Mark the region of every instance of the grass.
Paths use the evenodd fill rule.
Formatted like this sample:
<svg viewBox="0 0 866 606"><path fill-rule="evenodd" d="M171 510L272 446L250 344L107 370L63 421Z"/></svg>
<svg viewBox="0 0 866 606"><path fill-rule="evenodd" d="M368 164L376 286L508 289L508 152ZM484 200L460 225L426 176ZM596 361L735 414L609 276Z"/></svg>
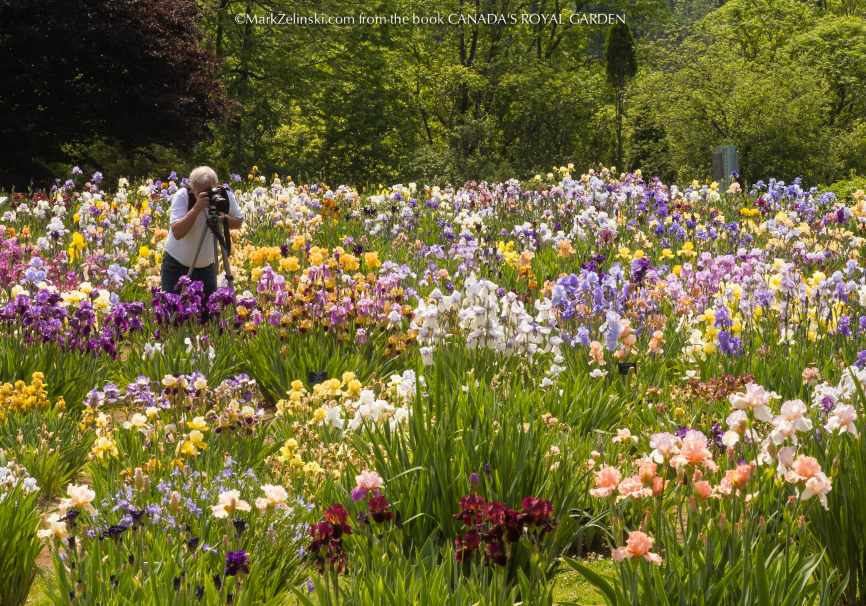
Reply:
<svg viewBox="0 0 866 606"><path fill-rule="evenodd" d="M51 602L47 594L47 588L50 583L50 577L54 575L50 568L42 568L36 578L31 588L30 593L26 602L26 606L50 606Z"/></svg>
<svg viewBox="0 0 866 606"><path fill-rule="evenodd" d="M554 591L554 602L570 602L584 606L603 606L605 602L601 593L599 592L576 571L568 571L560 574L555 582ZM598 574L607 578L613 577L615 573L614 564L609 560L588 560L583 563Z"/></svg>

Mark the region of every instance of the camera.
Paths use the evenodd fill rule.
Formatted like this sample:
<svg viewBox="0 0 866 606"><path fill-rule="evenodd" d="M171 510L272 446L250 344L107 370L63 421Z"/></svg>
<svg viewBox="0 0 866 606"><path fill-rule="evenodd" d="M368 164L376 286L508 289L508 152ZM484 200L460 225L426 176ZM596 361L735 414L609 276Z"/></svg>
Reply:
<svg viewBox="0 0 866 606"><path fill-rule="evenodd" d="M207 212L209 216L215 217L220 213L229 214L230 204L228 189L221 186L217 186L205 192L208 198L208 205ZM188 197L188 208L192 209L195 204L195 198L191 190L189 190Z"/></svg>
<svg viewBox="0 0 866 606"><path fill-rule="evenodd" d="M221 213L228 214L229 212L230 204L228 191L225 187L219 186L213 188L208 191L209 205L208 213Z"/></svg>

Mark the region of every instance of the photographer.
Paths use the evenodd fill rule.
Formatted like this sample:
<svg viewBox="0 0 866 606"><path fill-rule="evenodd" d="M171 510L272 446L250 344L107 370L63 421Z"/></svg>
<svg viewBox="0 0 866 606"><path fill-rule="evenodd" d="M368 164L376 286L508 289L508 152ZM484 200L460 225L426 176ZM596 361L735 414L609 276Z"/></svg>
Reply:
<svg viewBox="0 0 866 606"><path fill-rule="evenodd" d="M192 170L189 179L189 185L178 190L171 198L170 227L161 269L161 289L167 292L177 293L177 283L181 276L188 274L190 266L195 262L195 266L190 276L192 280L203 281L205 301L217 287L216 260L214 256L214 236L207 224L208 209L210 202L210 190L218 185L218 178L216 173L211 167L201 166ZM242 214L234 194L229 191L229 214L218 214L221 229L225 221L230 229L238 229L243 221Z"/></svg>

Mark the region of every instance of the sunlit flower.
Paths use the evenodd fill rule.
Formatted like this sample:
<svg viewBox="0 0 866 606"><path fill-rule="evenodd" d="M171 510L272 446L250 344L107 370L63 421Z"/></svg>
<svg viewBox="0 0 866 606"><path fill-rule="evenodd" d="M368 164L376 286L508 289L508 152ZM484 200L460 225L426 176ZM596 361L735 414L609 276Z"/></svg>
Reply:
<svg viewBox="0 0 866 606"><path fill-rule="evenodd" d="M604 355L604 346L598 341L592 341L590 344L590 361L595 364L600 366L605 364Z"/></svg>
<svg viewBox="0 0 866 606"><path fill-rule="evenodd" d="M203 433L199 430L196 429L189 432L184 440L178 445L178 453L189 456L197 456L200 452L202 450L207 448Z"/></svg>
<svg viewBox="0 0 866 606"><path fill-rule="evenodd" d="M289 438L280 449L278 459L279 461L284 463L290 460L295 456L298 446L298 442L293 438Z"/></svg>
<svg viewBox="0 0 866 606"><path fill-rule="evenodd" d="M636 498L649 497L653 496L653 489L644 487L644 481L637 475L624 478L617 487L619 494L617 501L630 498Z"/></svg>
<svg viewBox="0 0 866 606"><path fill-rule="evenodd" d="M794 483L806 480L821 472L821 467L816 458L810 456L800 455L794 461L786 476L787 481Z"/></svg>
<svg viewBox="0 0 866 606"><path fill-rule="evenodd" d="M357 501L363 499L369 493L378 494L381 490L384 484L383 480L377 472L367 470L356 476L356 485L351 494L353 500Z"/></svg>
<svg viewBox="0 0 866 606"><path fill-rule="evenodd" d="M37 531L37 537L45 539L65 540L68 535L68 529L65 520L61 520L61 515L57 513L50 513L44 521L45 527Z"/></svg>
<svg viewBox="0 0 866 606"><path fill-rule="evenodd" d="M637 436L632 435L628 428L621 428L617 430L617 434L611 441L614 443L626 442L637 443L638 441Z"/></svg>
<svg viewBox="0 0 866 606"><path fill-rule="evenodd" d="M768 404L771 399L778 398L778 395L773 392L768 392L760 385L753 383L749 383L746 387L746 391L742 393L735 393L730 395L729 400L732 406L736 409L747 411L752 413L757 420L768 422L772 420L772 414Z"/></svg>
<svg viewBox="0 0 866 606"><path fill-rule="evenodd" d="M700 498L705 500L709 498L712 494L713 490L711 485L708 481L704 480L699 480L693 483L693 488L696 496Z"/></svg>
<svg viewBox="0 0 866 606"><path fill-rule="evenodd" d="M715 470L717 466L713 461L712 454L708 448L708 439L702 432L694 430L689 430L676 450L676 454L671 459L671 465L675 468L680 468L687 465L699 465L711 470Z"/></svg>
<svg viewBox="0 0 866 606"><path fill-rule="evenodd" d="M770 437L775 444L782 444L787 438L792 438L796 444L797 439L796 434L812 430L812 421L806 416L808 412L806 405L800 400L790 400L783 403L779 415L774 418L772 422L774 427Z"/></svg>
<svg viewBox="0 0 866 606"><path fill-rule="evenodd" d="M94 443L91 450L91 455L100 461L107 457L117 457L119 453L116 443L110 438L106 436L99 436Z"/></svg>
<svg viewBox="0 0 866 606"><path fill-rule="evenodd" d="M592 496L597 497L607 497L613 494L617 489L622 477L620 471L613 466L604 465L595 473L595 487L589 491Z"/></svg>
<svg viewBox="0 0 866 606"><path fill-rule="evenodd" d="M208 426L206 421L203 416L195 416L191 421L187 421L187 427L192 430L197 430L201 432L204 432L208 430Z"/></svg>
<svg viewBox="0 0 866 606"><path fill-rule="evenodd" d="M382 265L378 255L378 251L370 251L363 254L364 264L367 269L371 271L378 269Z"/></svg>
<svg viewBox="0 0 866 606"><path fill-rule="evenodd" d="M804 384L809 385L814 385L820 380L821 376L819 369L812 367L806 367L802 372L801 378Z"/></svg>
<svg viewBox="0 0 866 606"><path fill-rule="evenodd" d="M744 488L751 476L754 466L747 464L740 464L736 468L727 470L722 480L716 488L717 495L730 495L736 490L740 490Z"/></svg>
<svg viewBox="0 0 866 606"><path fill-rule="evenodd" d="M130 416L129 420L123 423L123 429L145 429L147 426L148 417L146 415L139 413L135 413ZM157 410L157 414L159 409L154 409Z"/></svg>
<svg viewBox="0 0 866 606"><path fill-rule="evenodd" d="M70 509L83 510L92 513L96 511L92 503L97 493L85 485L73 485L71 484L66 487L67 498L62 499L59 505L59 510L64 513Z"/></svg>
<svg viewBox="0 0 866 606"><path fill-rule="evenodd" d="M257 509L264 510L270 507L276 508L285 506L285 503L288 498L288 494L284 487L277 485L265 484L260 487L266 496L258 497L255 502Z"/></svg>
<svg viewBox="0 0 866 606"><path fill-rule="evenodd" d="M653 354L657 354L658 355L663 353L664 338L664 334L661 330L657 330L653 332L648 345L648 351Z"/></svg>
<svg viewBox="0 0 866 606"><path fill-rule="evenodd" d="M832 411L824 427L828 432L849 433L855 437L860 437L855 423L857 419L857 414L855 408L850 405L836 405Z"/></svg>
<svg viewBox="0 0 866 606"><path fill-rule="evenodd" d="M249 503L240 498L240 492L237 490L231 490L220 493L217 504L210 507L215 518L224 519L236 511L242 511L247 512L251 510Z"/></svg>
<svg viewBox="0 0 866 606"><path fill-rule="evenodd" d="M819 472L806 480L805 485L799 496L801 501L806 501L813 497L817 497L824 509L828 509L827 494L832 490L832 481L823 472Z"/></svg>
<svg viewBox="0 0 866 606"><path fill-rule="evenodd" d="M323 471L321 467L317 462L313 461L309 461L303 464L303 470L304 474L314 477L321 475Z"/></svg>
<svg viewBox="0 0 866 606"><path fill-rule="evenodd" d="M654 449L649 456L657 463L665 463L673 453L679 441L674 435L666 432L651 434L650 441L650 447Z"/></svg>
<svg viewBox="0 0 866 606"><path fill-rule="evenodd" d="M650 551L654 543L654 539L642 531L631 531L628 536L625 546L614 549L612 553L612 557L614 561L619 562L628 559L643 559L655 565L661 565L663 561L659 555Z"/></svg>
<svg viewBox="0 0 866 606"><path fill-rule="evenodd" d="M645 457L638 461L638 475L642 483L646 485L651 483L657 475L657 464L649 458Z"/></svg>

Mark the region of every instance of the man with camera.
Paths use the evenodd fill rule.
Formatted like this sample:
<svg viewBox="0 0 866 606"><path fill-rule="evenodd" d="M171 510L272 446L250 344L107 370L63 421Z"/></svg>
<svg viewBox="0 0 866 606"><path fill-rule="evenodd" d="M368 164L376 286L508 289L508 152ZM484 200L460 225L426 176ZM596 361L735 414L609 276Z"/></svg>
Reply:
<svg viewBox="0 0 866 606"><path fill-rule="evenodd" d="M218 186L218 176L211 167L199 166L191 171L188 186L179 189L171 198L170 226L161 269L161 287L163 291L177 293L177 281L184 275L189 275L191 279L203 282L205 301L217 287L217 278L214 233L222 231L227 235L229 229L238 229L243 221L242 213L233 192Z"/></svg>

